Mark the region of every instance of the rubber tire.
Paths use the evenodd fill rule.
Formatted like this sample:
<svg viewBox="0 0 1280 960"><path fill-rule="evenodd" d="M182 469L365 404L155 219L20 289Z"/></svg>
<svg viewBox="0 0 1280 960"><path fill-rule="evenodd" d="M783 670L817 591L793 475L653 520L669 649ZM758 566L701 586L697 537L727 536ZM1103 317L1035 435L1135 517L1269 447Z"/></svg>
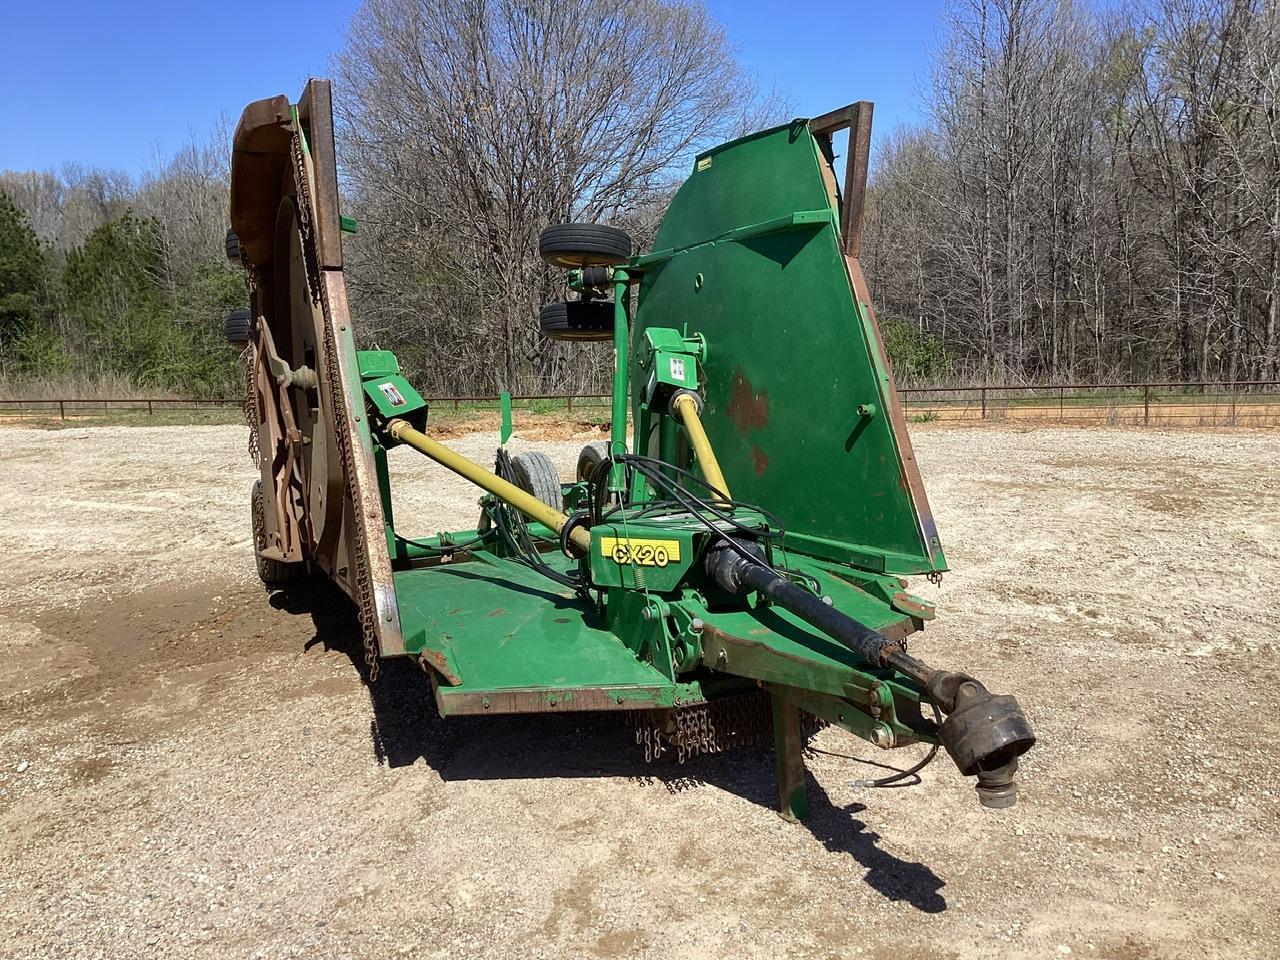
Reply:
<svg viewBox="0 0 1280 960"><path fill-rule="evenodd" d="M600 342L612 340L614 332L614 305L612 301L594 300L555 301L542 307L539 320L542 332L552 340L569 342Z"/></svg>
<svg viewBox="0 0 1280 960"><path fill-rule="evenodd" d="M514 456L512 460L516 485L542 502L561 512L565 511L560 478L552 462L543 452L530 451Z"/></svg>
<svg viewBox="0 0 1280 960"><path fill-rule="evenodd" d="M598 224L569 223L549 226L541 231L539 238L539 253L543 260L550 265L567 269L589 266L613 266L627 262L631 258L632 244L630 236L619 228Z"/></svg>
<svg viewBox="0 0 1280 960"><path fill-rule="evenodd" d="M243 349L249 342L253 319L250 308L238 308L229 312L225 321L225 331L227 340L230 345L238 349Z"/></svg>
<svg viewBox="0 0 1280 960"><path fill-rule="evenodd" d="M261 491L261 479L254 482L251 495L251 529L253 533L255 563L258 575L265 587L272 588L280 587L304 577L306 571L306 562L285 562L262 556L261 551L263 545L258 542L257 532L261 523L265 529Z"/></svg>
<svg viewBox="0 0 1280 960"><path fill-rule="evenodd" d="M235 266L243 266L243 262L241 258L241 252L238 237L233 230L228 229L225 239L225 248L228 261Z"/></svg>
<svg viewBox="0 0 1280 960"><path fill-rule="evenodd" d="M596 441L585 445L579 455L576 467L576 480L581 481L588 480L592 475L596 467L602 462L608 458L608 451L609 445L608 441Z"/></svg>

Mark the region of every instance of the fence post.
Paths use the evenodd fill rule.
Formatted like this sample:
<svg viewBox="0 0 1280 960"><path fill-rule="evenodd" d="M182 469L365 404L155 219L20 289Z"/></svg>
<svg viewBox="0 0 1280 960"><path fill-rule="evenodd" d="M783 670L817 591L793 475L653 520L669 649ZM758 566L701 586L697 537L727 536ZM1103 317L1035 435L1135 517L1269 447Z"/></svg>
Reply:
<svg viewBox="0 0 1280 960"><path fill-rule="evenodd" d="M573 408L573 404L574 398L572 394L567 397L567 412L572 414Z"/></svg>
<svg viewBox="0 0 1280 960"><path fill-rule="evenodd" d="M66 419L65 406L65 400L60 399L59 401L60 419L64 420Z"/></svg>
<svg viewBox="0 0 1280 960"><path fill-rule="evenodd" d="M985 385L980 389L981 405L981 417L984 421L987 417L987 389Z"/></svg>
<svg viewBox="0 0 1280 960"><path fill-rule="evenodd" d="M1230 405L1229 420L1231 426L1237 426L1236 413L1236 398L1237 400L1236 389L1237 385L1233 382L1229 387L1229 401Z"/></svg>
<svg viewBox="0 0 1280 960"><path fill-rule="evenodd" d="M1060 384L1059 391L1059 419L1064 421L1064 395L1065 387Z"/></svg>
<svg viewBox="0 0 1280 960"><path fill-rule="evenodd" d="M1144 408L1144 425L1149 425L1150 419L1150 384L1143 384Z"/></svg>
<svg viewBox="0 0 1280 960"><path fill-rule="evenodd" d="M152 416L154 412L153 409L153 403L152 399L147 399L147 407L149 416Z"/></svg>

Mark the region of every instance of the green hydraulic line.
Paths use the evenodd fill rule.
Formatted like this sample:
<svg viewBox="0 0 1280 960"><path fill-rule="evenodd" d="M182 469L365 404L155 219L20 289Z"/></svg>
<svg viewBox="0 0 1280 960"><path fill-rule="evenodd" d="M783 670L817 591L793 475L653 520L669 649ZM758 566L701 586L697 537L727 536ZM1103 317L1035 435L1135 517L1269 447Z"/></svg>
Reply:
<svg viewBox="0 0 1280 960"><path fill-rule="evenodd" d="M497 497L506 503L559 534L569 520L568 516L507 481L417 430L401 419L393 419L386 425L386 431L392 438L413 448ZM584 553L590 552L590 534L585 528L578 527L570 532L569 541Z"/></svg>
<svg viewBox="0 0 1280 960"><path fill-rule="evenodd" d="M610 455L614 457L626 453L626 438L629 373L629 344L630 328L627 307L627 300L629 277L625 270L616 267L612 274L614 282L614 332L615 364L613 380ZM625 492L625 469L621 463L615 462L610 472L609 489L620 494Z"/></svg>

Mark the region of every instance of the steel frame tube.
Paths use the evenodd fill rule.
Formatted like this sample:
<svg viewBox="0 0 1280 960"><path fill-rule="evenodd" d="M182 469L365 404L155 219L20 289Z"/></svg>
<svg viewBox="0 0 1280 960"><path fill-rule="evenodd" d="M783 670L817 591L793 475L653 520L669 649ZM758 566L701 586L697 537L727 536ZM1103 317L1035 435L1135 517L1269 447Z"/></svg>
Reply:
<svg viewBox="0 0 1280 960"><path fill-rule="evenodd" d="M532 495L417 430L403 420L393 419L387 425L386 431L392 438L407 445L480 487L521 512L559 534L569 519L567 515L542 502ZM585 553L589 552L591 543L589 531L578 526L570 534L569 541Z"/></svg>
<svg viewBox="0 0 1280 960"><path fill-rule="evenodd" d="M615 456L626 453L626 433L629 378L629 346L630 328L627 299L630 277L624 269L614 268L612 276L614 283L614 333L615 365L613 378L610 455ZM625 494L625 470L622 464L614 462L609 479L609 489L620 495Z"/></svg>

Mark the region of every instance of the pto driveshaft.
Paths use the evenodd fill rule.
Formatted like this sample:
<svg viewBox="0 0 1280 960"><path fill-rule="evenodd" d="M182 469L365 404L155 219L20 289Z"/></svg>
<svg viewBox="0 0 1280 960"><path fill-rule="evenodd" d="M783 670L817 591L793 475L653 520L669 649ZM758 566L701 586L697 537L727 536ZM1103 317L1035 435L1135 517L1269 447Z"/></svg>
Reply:
<svg viewBox="0 0 1280 960"><path fill-rule="evenodd" d="M392 438L409 446L462 477L470 481L531 518L560 534L569 520L568 516L538 499L529 493L415 429L403 420L393 419L386 424L386 431ZM578 527L570 531L569 541L585 554L590 550L590 536L587 530Z"/></svg>
<svg viewBox="0 0 1280 960"><path fill-rule="evenodd" d="M891 667L918 683L933 704L948 715L937 731L939 739L964 776L977 776L979 801L986 807L1011 806L1017 798L1013 779L1018 757L1033 746L1036 738L1014 697L990 693L980 682L965 674L934 669L906 653L899 644L806 591L765 563L753 544L725 539L708 550L705 567L712 580L735 596L758 592L848 648L873 667Z"/></svg>

